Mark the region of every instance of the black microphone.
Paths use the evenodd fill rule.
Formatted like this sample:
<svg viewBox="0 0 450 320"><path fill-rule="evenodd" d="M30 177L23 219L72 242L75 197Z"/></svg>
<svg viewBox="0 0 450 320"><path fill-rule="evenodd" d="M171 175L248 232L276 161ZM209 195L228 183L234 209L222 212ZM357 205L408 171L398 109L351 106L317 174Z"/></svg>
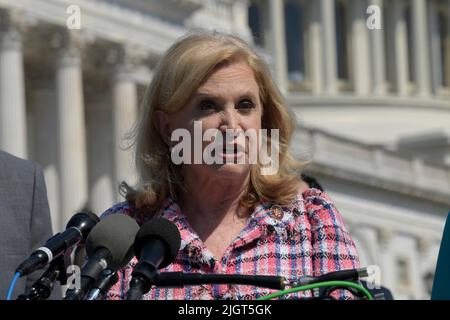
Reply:
<svg viewBox="0 0 450 320"><path fill-rule="evenodd" d="M86 297L86 300L95 300L100 299L107 294L111 287L117 283L119 278L117 272L113 271L110 269L106 269L102 271L101 276L97 280Z"/></svg>
<svg viewBox="0 0 450 320"><path fill-rule="evenodd" d="M81 300L92 287L105 269L110 269L114 272L125 267L133 257L133 243L139 227L135 220L124 214L113 214L100 221L87 238L86 245L86 252L88 259L81 271L81 276L80 287L68 290L64 299L67 300Z"/></svg>
<svg viewBox="0 0 450 320"><path fill-rule="evenodd" d="M98 222L99 220L98 216L89 212L81 212L74 215L69 221L64 232L58 233L48 240L44 246L37 249L31 254L29 258L20 264L15 273L19 272L22 277L44 267L50 262L59 256L65 253L67 249L74 245L80 244L85 242L87 237L90 232Z"/></svg>
<svg viewBox="0 0 450 320"><path fill-rule="evenodd" d="M173 223L166 219L162 218L154 218L143 225L137 234L134 245L135 256L139 258L139 262L134 269L132 274L132 278L130 282L130 288L127 294L127 300L137 300L141 299L142 295L148 292L153 284L155 277L158 273L158 269L164 268L173 262L177 255L181 244L181 237L178 229Z"/></svg>

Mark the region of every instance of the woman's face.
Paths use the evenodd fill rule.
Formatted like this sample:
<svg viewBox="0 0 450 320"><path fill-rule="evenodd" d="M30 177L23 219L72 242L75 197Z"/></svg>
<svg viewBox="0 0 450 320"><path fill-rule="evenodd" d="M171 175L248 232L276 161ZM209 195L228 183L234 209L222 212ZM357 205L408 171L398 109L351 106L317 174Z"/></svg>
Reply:
<svg viewBox="0 0 450 320"><path fill-rule="evenodd" d="M194 93L187 105L175 114L167 115L167 122L171 132L178 128L186 128L194 140L194 121L199 128L199 121L201 121L202 136L207 129L215 129L223 137L221 146L213 151L212 155L223 160L221 164L205 164L204 157L201 164L184 164L183 171L190 170L195 174L208 175L218 175L222 178L243 178L247 176L250 169L249 159L249 146L248 139L245 139L243 133L250 129L258 135L261 125L263 108L260 101L259 88L251 68L244 61L237 61L218 68L211 75ZM207 146L215 140L200 142L202 154ZM200 147L196 149L192 140L192 159L194 159L194 153L199 152Z"/></svg>

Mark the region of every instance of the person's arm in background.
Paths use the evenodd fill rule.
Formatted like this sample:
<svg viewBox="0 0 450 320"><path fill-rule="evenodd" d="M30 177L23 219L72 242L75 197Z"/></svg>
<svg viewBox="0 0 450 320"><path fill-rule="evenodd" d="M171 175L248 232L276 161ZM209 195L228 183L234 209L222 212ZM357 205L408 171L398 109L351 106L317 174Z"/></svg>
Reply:
<svg viewBox="0 0 450 320"><path fill-rule="evenodd" d="M30 252L43 245L53 234L52 229L51 218L48 201L46 187L42 169L38 164L34 164L34 180L32 204L31 220L30 229L31 234L30 245ZM34 282L41 276L45 269L34 272L29 277L28 275L26 286L27 290L31 287ZM56 282L50 299L62 299L61 286Z"/></svg>

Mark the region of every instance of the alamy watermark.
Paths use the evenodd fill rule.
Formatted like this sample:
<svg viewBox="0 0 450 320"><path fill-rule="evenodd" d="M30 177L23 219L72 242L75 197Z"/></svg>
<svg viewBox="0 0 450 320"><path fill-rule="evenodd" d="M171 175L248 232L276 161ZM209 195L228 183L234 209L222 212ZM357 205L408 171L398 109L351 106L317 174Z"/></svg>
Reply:
<svg viewBox="0 0 450 320"><path fill-rule="evenodd" d="M81 274L80 267L77 265L69 265L66 270L67 278L67 288L68 290L73 289L80 289L81 287Z"/></svg>
<svg viewBox="0 0 450 320"><path fill-rule="evenodd" d="M202 121L194 121L193 137L190 131L184 128L179 128L174 130L171 135L171 142L179 142L171 147L171 160L175 165L188 164L206 164L210 165L217 164L261 164L261 175L272 175L277 173L279 166L279 129L249 129L245 130L237 129L226 129L225 132L217 129L210 128L202 132ZM204 147L204 142L209 143Z"/></svg>
<svg viewBox="0 0 450 320"><path fill-rule="evenodd" d="M66 20L66 25L69 30L80 30L81 28L81 8L77 5L71 5L66 8L66 12L69 16Z"/></svg>
<svg viewBox="0 0 450 320"><path fill-rule="evenodd" d="M382 29L382 11L379 5L371 5L367 7L366 12L366 13L370 15L367 19L366 21L366 25L369 30L378 30Z"/></svg>
<svg viewBox="0 0 450 320"><path fill-rule="evenodd" d="M377 265L371 265L367 267L367 274L368 272L367 281L367 288L370 289L380 289L381 287L381 270L379 266Z"/></svg>

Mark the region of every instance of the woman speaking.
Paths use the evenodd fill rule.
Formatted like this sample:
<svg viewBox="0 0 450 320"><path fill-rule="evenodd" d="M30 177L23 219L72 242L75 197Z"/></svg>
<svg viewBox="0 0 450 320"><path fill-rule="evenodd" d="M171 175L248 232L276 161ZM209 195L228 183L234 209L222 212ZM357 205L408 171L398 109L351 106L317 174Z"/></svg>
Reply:
<svg viewBox="0 0 450 320"><path fill-rule="evenodd" d="M329 196L318 189L306 189L302 187L299 170L303 164L295 160L289 152L289 147L295 127L295 116L285 103L261 57L244 41L234 36L215 33L200 33L186 36L172 45L160 60L146 94L132 138L139 181L133 188L124 183L120 187L126 200L107 210L103 216L123 211L141 224L155 217L163 217L173 222L179 229L181 236L181 247L174 262L160 271L213 274L276 275L294 280L306 276L316 276L333 271L359 267L357 251L340 215ZM255 299L274 291L253 286L203 285L180 288L152 288L143 299ZM109 292L107 299L125 299L132 271L138 260L134 257L125 268L119 271L119 280ZM334 292L334 298L346 299L352 296L344 290ZM299 292L287 296L291 298L308 297L309 292Z"/></svg>

